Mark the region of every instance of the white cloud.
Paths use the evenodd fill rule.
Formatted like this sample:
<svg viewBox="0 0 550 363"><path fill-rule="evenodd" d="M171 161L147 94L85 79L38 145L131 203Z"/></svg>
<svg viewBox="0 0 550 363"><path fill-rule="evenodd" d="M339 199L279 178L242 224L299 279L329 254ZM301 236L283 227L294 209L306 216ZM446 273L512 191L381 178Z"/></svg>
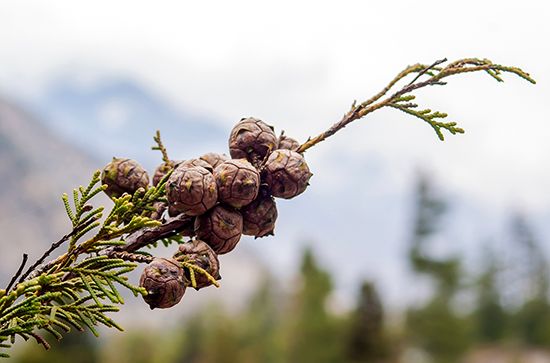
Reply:
<svg viewBox="0 0 550 363"><path fill-rule="evenodd" d="M120 129L126 125L130 122L131 109L129 109L129 105L123 100L115 99L114 98L109 100L100 106L98 110L98 120L103 128L111 131L115 131Z"/></svg>

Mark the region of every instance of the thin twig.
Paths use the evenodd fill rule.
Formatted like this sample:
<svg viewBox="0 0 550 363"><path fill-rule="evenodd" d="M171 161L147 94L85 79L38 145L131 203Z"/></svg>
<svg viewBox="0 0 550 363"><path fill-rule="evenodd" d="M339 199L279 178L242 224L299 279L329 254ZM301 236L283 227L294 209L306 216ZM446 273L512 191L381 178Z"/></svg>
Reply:
<svg viewBox="0 0 550 363"><path fill-rule="evenodd" d="M361 104L361 106L365 107L377 101L382 97L398 82L410 74L416 72L418 72L426 68L426 65L420 64L414 64L416 65L409 66L402 71L385 87L380 92Z"/></svg>
<svg viewBox="0 0 550 363"><path fill-rule="evenodd" d="M155 257L141 254L136 254L125 251L112 251L109 253L109 257L114 258L118 258L127 261L142 263L147 263L147 264L153 261Z"/></svg>
<svg viewBox="0 0 550 363"><path fill-rule="evenodd" d="M433 77L423 82L421 82L407 85L400 90L396 92L391 96L389 98L390 100L394 100L403 95L407 93L409 93L417 89L422 88L427 86L438 85L446 85L447 83L446 82L435 80Z"/></svg>
<svg viewBox="0 0 550 363"><path fill-rule="evenodd" d="M23 256L22 261L17 271L11 280L6 288L6 292L9 292L11 288L21 273L28 259L28 254L24 253Z"/></svg>
<svg viewBox="0 0 550 363"><path fill-rule="evenodd" d="M413 91L428 86L447 84L441 79L454 75L465 73L481 71L485 71L498 81L503 81L499 76L500 72L506 72L513 73L531 83L536 83L534 79L527 73L516 67L510 67L492 63L491 61L472 58L466 58L450 63L445 68L438 68L437 66L447 61L446 59L438 60L428 66L417 64L408 67L397 75L382 91L366 101L358 105L354 102L350 110L344 115L342 119L314 138L310 138L297 149L297 152L303 153L308 149L323 141L345 127L350 123L367 115L378 109L388 106L394 107L397 102L403 101L399 98ZM388 93L399 81L412 73L418 73L418 75L409 83L393 94L380 101L380 99ZM416 83L419 78L427 73L432 76L425 81ZM434 74L429 73L432 69L438 72ZM439 139L443 139L442 134L438 133Z"/></svg>
<svg viewBox="0 0 550 363"><path fill-rule="evenodd" d="M53 243L47 251L22 275L18 282L19 283L23 282L29 275L32 279L37 276L41 273L50 268L57 260L66 255L63 255L41 267L42 268L38 268L53 251L61 246L65 242L67 241L73 236L93 223L95 223L95 219L91 219L83 224L75 227L70 233L62 237L58 241Z"/></svg>
<svg viewBox="0 0 550 363"><path fill-rule="evenodd" d="M417 76L406 86L409 86L416 82L420 77L430 70L435 68L438 65L443 63L447 61L447 58L444 58L440 60L437 60L429 66L424 68L424 69L417 74Z"/></svg>

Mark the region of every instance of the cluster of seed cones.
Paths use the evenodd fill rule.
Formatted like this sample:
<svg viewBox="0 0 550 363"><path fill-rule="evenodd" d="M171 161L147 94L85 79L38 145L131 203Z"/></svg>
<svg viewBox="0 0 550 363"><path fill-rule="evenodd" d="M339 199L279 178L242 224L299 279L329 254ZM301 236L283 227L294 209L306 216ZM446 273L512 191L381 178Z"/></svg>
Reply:
<svg viewBox="0 0 550 363"><path fill-rule="evenodd" d="M298 153L299 142L283 135L277 137L273 128L262 121L254 118L245 118L238 122L232 130L229 139L229 150L231 158L223 154L209 153L198 158L184 161L166 161L157 168L151 182L156 186L168 172L173 171L165 184L167 205L160 204L152 217L161 220L166 213L172 217L182 214L194 218L194 228L181 233L191 240L180 245L172 260L157 258L144 269L140 283L149 293L145 298L151 308L167 308L179 303L188 285L198 289L211 285L213 281L205 274L199 273L202 269L215 279L219 279L219 264L217 255L227 253L233 250L243 234L258 238L273 234L277 217L277 210L274 197L290 199L304 192L312 175L302 154ZM111 197L118 197L125 193L132 194L140 188L148 189L149 179L146 171L134 160L114 158L105 168L102 175L102 182L107 185L106 193ZM201 269L187 268L182 266L197 266Z"/></svg>

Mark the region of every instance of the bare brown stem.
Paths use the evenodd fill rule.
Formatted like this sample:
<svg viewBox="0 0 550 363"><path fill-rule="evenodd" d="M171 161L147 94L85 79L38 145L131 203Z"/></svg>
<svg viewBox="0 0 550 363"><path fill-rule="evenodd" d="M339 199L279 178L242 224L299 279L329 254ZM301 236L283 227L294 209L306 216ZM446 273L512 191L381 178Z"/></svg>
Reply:
<svg viewBox="0 0 550 363"><path fill-rule="evenodd" d="M183 214L167 219L164 223L156 227L143 228L129 235L126 239L126 245L114 247L113 250L119 251L134 252L156 241L176 235L181 231L188 228L193 224L193 218Z"/></svg>
<svg viewBox="0 0 550 363"><path fill-rule="evenodd" d="M109 256L109 257L114 258L118 258L127 261L142 263L147 263L147 264L153 261L155 257L141 254L136 254L125 251L110 251Z"/></svg>
<svg viewBox="0 0 550 363"><path fill-rule="evenodd" d="M6 288L6 292L9 292L11 288L21 273L25 266L28 259L28 256L25 252L23 255L22 261L17 271L14 275L9 283Z"/></svg>
<svg viewBox="0 0 550 363"><path fill-rule="evenodd" d="M444 58L440 60L437 60L429 66L421 70L416 76L407 86L409 86L416 82L419 78L425 74L439 65L447 61L447 58Z"/></svg>

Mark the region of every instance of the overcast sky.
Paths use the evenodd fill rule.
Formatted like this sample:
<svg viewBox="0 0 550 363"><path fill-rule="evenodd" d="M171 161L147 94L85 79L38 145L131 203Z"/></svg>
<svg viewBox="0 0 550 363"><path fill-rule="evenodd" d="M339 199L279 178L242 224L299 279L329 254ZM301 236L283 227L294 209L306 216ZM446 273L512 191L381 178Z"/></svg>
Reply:
<svg viewBox="0 0 550 363"><path fill-rule="evenodd" d="M466 1L454 2L430 1L283 1L271 2L249 1L82 1L68 0L48 1L0 0L0 94L33 97L42 93L47 82L68 69L81 70L81 82L91 82L97 74L117 74L135 78L182 108L213 116L228 128L243 116L253 115L269 122L302 140L321 131L340 118L354 99L361 101L377 92L406 65L418 62L429 63L443 57L454 59L466 57L489 58L497 63L520 66L539 81L535 87L512 75L505 75L505 84L499 84L484 74L470 74L450 81L448 86L417 92L420 105L446 112L466 130L466 135L450 136L442 144L428 125L392 110L382 110L353 125L308 153L318 191L336 190L344 175L333 155L346 159L346 165L373 155L385 164L385 183L376 187L380 193L403 193L418 166L431 170L451 194L477 200L493 209L520 208L530 212L550 215L550 117L548 113L550 49L550 5L544 1Z"/></svg>
<svg viewBox="0 0 550 363"><path fill-rule="evenodd" d="M484 75L469 75L451 82L446 89L431 89L420 93L419 100L423 105L445 111L466 129L467 135L452 137L445 143L438 142L428 126L391 110L383 111L351 127L315 153L320 157L334 148L348 147L350 152L379 152L397 165L420 159L453 187L497 203L505 201L541 208L550 204L550 171L549 118L546 109L549 86L550 43L549 4L543 1L467 1L444 3L437 1L348 1L336 2L280 1L267 3L258 1L204 2L164 1L8 1L0 2L0 90L4 93L39 92L44 82L69 67L84 67L89 71L120 73L136 77L181 106L216 116L229 126L243 115L256 115L302 138L320 131L338 118L354 99L362 100L376 92L396 73L408 64L419 62L427 63L439 58L486 57L500 63L522 66L540 82L535 87L508 75L506 84L498 84Z"/></svg>

